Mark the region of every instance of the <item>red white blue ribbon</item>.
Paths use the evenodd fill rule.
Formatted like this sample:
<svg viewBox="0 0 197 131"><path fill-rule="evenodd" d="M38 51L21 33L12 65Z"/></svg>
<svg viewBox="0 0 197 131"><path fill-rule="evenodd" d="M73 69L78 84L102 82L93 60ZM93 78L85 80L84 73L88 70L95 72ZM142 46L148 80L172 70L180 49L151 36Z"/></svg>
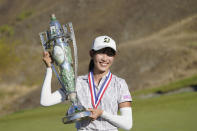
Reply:
<svg viewBox="0 0 197 131"><path fill-rule="evenodd" d="M111 81L112 76L111 72L109 72L106 78L99 91L97 95L96 92L96 88L94 83L94 79L93 72L91 71L88 76L89 87L90 89L92 104L94 108L97 108L105 92Z"/></svg>

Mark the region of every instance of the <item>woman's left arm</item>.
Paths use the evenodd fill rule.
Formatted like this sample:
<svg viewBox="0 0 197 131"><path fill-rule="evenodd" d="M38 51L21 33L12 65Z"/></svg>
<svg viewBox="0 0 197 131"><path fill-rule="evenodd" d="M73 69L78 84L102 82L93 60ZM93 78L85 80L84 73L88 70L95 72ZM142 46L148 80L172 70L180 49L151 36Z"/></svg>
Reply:
<svg viewBox="0 0 197 131"><path fill-rule="evenodd" d="M131 102L124 102L119 104L120 115L113 115L107 112L103 111L102 115L100 116L105 119L115 126L121 128L126 129L124 130L129 130L131 129L133 125L132 114Z"/></svg>
<svg viewBox="0 0 197 131"><path fill-rule="evenodd" d="M133 125L132 114L131 102L123 102L119 104L120 114L121 115L114 115L105 111L98 109L90 109L88 110L92 112L91 118L96 119L100 116L112 124L117 127L122 128L126 130L130 130L131 129Z"/></svg>

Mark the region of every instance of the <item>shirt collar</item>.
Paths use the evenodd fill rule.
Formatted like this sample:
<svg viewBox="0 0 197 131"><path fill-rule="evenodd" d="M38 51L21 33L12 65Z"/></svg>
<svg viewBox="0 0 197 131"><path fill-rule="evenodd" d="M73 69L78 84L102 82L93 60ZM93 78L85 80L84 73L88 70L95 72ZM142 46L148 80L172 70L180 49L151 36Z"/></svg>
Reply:
<svg viewBox="0 0 197 131"><path fill-rule="evenodd" d="M83 79L86 80L88 80L88 77L89 73L85 75ZM102 79L107 77L110 71L108 71L108 72L104 77L103 75Z"/></svg>

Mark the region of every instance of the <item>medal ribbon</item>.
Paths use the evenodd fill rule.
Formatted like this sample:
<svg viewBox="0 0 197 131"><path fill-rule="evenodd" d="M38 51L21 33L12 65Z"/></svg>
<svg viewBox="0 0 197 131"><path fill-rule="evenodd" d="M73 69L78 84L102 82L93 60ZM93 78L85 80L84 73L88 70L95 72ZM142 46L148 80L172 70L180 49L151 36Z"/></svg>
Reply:
<svg viewBox="0 0 197 131"><path fill-rule="evenodd" d="M109 72L104 82L99 90L98 94L96 94L96 88L94 83L94 79L93 72L90 72L88 76L89 87L90 89L92 104L94 108L98 108L97 107L99 104L106 90L109 85L109 84L111 81L112 76L111 72Z"/></svg>

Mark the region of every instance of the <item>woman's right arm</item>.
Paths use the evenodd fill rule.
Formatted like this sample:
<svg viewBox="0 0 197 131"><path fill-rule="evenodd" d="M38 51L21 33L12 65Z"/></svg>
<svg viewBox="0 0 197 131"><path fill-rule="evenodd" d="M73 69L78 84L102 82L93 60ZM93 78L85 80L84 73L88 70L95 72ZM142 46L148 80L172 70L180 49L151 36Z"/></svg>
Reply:
<svg viewBox="0 0 197 131"><path fill-rule="evenodd" d="M43 60L45 63L47 67L45 79L42 87L41 93L40 104L44 106L49 106L57 104L64 101L66 98L66 96L64 92L60 89L52 93L51 90L51 85L52 73L51 64L51 60L50 56L48 52L44 52L43 56Z"/></svg>

